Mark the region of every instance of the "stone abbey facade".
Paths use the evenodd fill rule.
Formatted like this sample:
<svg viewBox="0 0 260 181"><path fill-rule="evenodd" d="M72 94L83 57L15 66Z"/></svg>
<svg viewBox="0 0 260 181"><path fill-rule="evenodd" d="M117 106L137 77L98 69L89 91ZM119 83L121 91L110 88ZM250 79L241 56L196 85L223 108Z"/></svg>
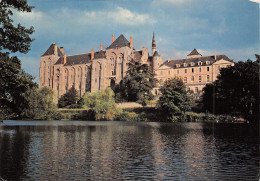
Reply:
<svg viewBox="0 0 260 181"><path fill-rule="evenodd" d="M112 35L112 44L104 50L101 43L99 52L92 49L90 53L67 56L62 47L58 48L57 44L52 44L41 57L40 70L40 87L47 86L53 88L56 95L56 103L58 98L64 94L74 85L81 97L86 92L94 92L98 90L104 89L109 86L113 88L117 84L119 84L125 75L128 68L128 62L132 60L141 62L148 65L155 74L160 83L157 88L154 89L154 93L158 95L158 89L163 82L171 77L178 76L182 77L188 88L196 94L199 94L205 85L214 81L219 73L220 68L233 65L234 61L229 59L226 55L204 56L200 55L195 48L186 59L172 60L163 61L161 54L160 56L156 50L155 36L153 34L152 45L152 55L150 56L147 48L143 47L142 50L135 50L133 46L133 38L130 36L130 43L122 34L114 41L114 35Z"/></svg>

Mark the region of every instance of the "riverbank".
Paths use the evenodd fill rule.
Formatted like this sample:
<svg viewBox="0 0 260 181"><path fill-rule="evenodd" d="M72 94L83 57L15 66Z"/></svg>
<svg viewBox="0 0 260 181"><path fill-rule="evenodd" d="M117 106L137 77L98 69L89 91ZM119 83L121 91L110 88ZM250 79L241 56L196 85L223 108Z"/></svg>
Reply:
<svg viewBox="0 0 260 181"><path fill-rule="evenodd" d="M207 113L203 113L187 112L183 115L181 115L175 116L173 120L167 120L163 114L162 116L158 109L154 107L130 107L126 106L126 108L122 108L122 109L121 113L116 116L115 116L114 120L117 121L133 121L156 122L205 122L228 123L246 123L246 120L245 120L241 118L236 118L229 115L215 115ZM62 120L82 120L91 121L95 120L95 116L93 111L90 109L60 109L58 110L59 112Z"/></svg>

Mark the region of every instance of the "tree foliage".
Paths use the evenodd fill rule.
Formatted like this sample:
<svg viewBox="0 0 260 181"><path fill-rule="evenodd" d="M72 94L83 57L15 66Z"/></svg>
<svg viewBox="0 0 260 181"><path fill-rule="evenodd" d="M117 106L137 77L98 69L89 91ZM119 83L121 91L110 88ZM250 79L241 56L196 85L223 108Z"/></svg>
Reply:
<svg viewBox="0 0 260 181"><path fill-rule="evenodd" d="M75 89L75 85L73 85L68 91L66 94L62 95L58 101L58 107L61 108L71 106L77 104L79 100L78 93L79 92Z"/></svg>
<svg viewBox="0 0 260 181"><path fill-rule="evenodd" d="M149 69L148 65L147 64L143 64L139 62L133 60L128 63L128 69L124 78L121 86L117 91L116 89L117 95L117 97L120 96L120 98L129 102L138 102L142 104L142 105L146 105L148 101L148 100L152 100L154 97L151 91L155 86L157 81L154 76L155 76Z"/></svg>
<svg viewBox="0 0 260 181"><path fill-rule="evenodd" d="M241 116L249 120L259 120L259 59L259 55L257 61L248 60L245 62L237 62L234 66L223 69L220 70L220 74L215 82L206 86L204 89L203 100L204 107L206 111L212 112L218 114L232 114L237 116Z"/></svg>
<svg viewBox="0 0 260 181"><path fill-rule="evenodd" d="M0 51L4 50L8 50L12 52L12 53L17 52L26 53L30 50L30 46L33 39L29 37L34 31L33 27L28 28L28 29L20 24L16 25L14 25L14 23L11 17L12 17L13 13L14 10L22 12L31 12L31 11L33 7L28 5L26 0L1 0L0 3Z"/></svg>
<svg viewBox="0 0 260 181"><path fill-rule="evenodd" d="M0 108L1 110L5 110L5 115L2 115L3 118L6 119L19 116L21 114L22 110L22 108L27 105L25 105L25 98L23 95L27 90L37 86L37 85L33 80L34 78L30 75L26 73L25 73L23 69L21 69L21 64L20 60L16 57L9 57L9 53L0 53ZM11 117L9 116L12 115Z"/></svg>
<svg viewBox="0 0 260 181"><path fill-rule="evenodd" d="M178 77L175 77L171 79L166 81L160 89L161 95L159 98L158 105L157 105L161 113L169 119L173 119L175 115L182 115L184 114L191 109L191 100L189 96L187 94L185 85L182 80L182 79Z"/></svg>
<svg viewBox="0 0 260 181"><path fill-rule="evenodd" d="M22 24L15 25L12 19L13 11L31 12L32 7L28 5L26 0L1 0L0 3L0 119L6 119L20 116L22 112L23 107L26 106L25 101L25 97L21 95L27 91L27 90L37 86L37 84L33 82L33 77L25 72L21 67L21 61L15 56L10 56L10 53L20 52L23 53L27 53L30 49L31 42L34 40L29 37L34 31L32 26L28 29L21 25Z"/></svg>
<svg viewBox="0 0 260 181"><path fill-rule="evenodd" d="M120 113L120 109L117 108L116 105L114 98L114 93L111 88L110 89L109 87L104 90L99 91L94 93L86 93L84 96L84 102L86 107L93 110L95 115L95 119L98 120L113 120L116 115Z"/></svg>
<svg viewBox="0 0 260 181"><path fill-rule="evenodd" d="M52 89L47 87L40 88L42 89L34 88L30 89L24 93L25 100L27 105L23 110L21 114L24 118L36 119L41 120L46 120L57 119L59 118L59 114L57 113L57 109L55 103L53 102L54 98L54 93Z"/></svg>

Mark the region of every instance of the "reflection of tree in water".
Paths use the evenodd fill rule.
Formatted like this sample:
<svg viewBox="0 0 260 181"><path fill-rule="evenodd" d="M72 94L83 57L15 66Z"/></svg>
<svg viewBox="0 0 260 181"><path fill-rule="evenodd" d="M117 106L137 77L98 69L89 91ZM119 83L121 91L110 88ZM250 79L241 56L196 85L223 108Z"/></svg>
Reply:
<svg viewBox="0 0 260 181"><path fill-rule="evenodd" d="M15 133L12 135L4 133L0 136L0 175L3 179L8 178L8 180L18 180L22 178L26 175L26 167L28 159L29 153L30 136L28 132L26 132L19 130L23 127L16 127Z"/></svg>

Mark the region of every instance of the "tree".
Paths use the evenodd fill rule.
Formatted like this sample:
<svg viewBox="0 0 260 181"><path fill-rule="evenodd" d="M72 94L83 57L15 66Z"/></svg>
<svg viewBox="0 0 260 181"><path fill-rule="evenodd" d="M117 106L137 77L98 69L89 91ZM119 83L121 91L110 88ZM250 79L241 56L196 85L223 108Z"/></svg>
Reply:
<svg viewBox="0 0 260 181"><path fill-rule="evenodd" d="M110 89L109 87L104 90L99 91L94 93L88 93L84 95L84 99L85 105L86 107L92 109L94 112L96 121L97 120L113 120L116 115L120 113L120 109L117 108L116 105L114 98L114 93L111 88Z"/></svg>
<svg viewBox="0 0 260 181"><path fill-rule="evenodd" d="M31 12L31 11L33 7L28 5L26 0L1 0L0 3L0 51L4 50L8 50L12 52L13 53L17 52L26 53L30 50L30 46L33 39L30 38L30 35L34 32L34 28L32 26L28 29L20 24L19 22L19 24L15 26L11 17L13 14L13 10L16 10L22 12Z"/></svg>
<svg viewBox="0 0 260 181"><path fill-rule="evenodd" d="M236 116L241 116L251 121L259 120L259 56L257 61L246 60L246 62L238 61L234 66L226 68L220 70L220 74L217 80L211 84L207 85L204 89L203 99L204 109L207 111L212 112L218 114L232 114Z"/></svg>
<svg viewBox="0 0 260 181"><path fill-rule="evenodd" d="M116 95L119 96L129 102L138 102L142 104L143 105L147 105L148 101L153 99L154 97L151 91L155 86L157 81L154 77L155 75L150 71L148 66L147 64L143 64L139 62L136 62L133 60L128 63L128 69L122 83L121 87L118 88L120 89L115 91L120 93Z"/></svg>
<svg viewBox="0 0 260 181"><path fill-rule="evenodd" d="M21 65L21 61L15 56L10 57L10 53L20 52L23 53L27 53L33 40L29 37L34 31L33 26L27 29L20 24L14 25L11 17L13 14L13 10L25 12L31 12L32 7L28 5L26 0L1 0L0 3L0 115L0 119L6 119L19 116L21 114L22 106L27 106L23 103L25 98L21 95L29 89L38 85L32 81L33 77L22 70Z"/></svg>
<svg viewBox="0 0 260 181"><path fill-rule="evenodd" d="M0 108L1 110L5 110L6 114L6 116L4 116L4 119L12 118L13 117L17 117L21 114L22 110L23 107L26 106L23 94L24 93L29 89L34 88L32 87L37 87L37 85L33 80L34 78L30 75L24 72L25 71L21 69L21 64L20 60L16 57L12 57L10 58L8 53L1 53L0 51Z"/></svg>
<svg viewBox="0 0 260 181"><path fill-rule="evenodd" d="M58 107L61 108L68 106L74 105L77 104L78 100L79 100L78 95L78 93L76 89L75 90L75 86L73 83L73 85L66 94L62 95L60 99L58 101Z"/></svg>
<svg viewBox="0 0 260 181"><path fill-rule="evenodd" d="M161 113L167 117L169 120L174 119L174 116L184 115L187 111L191 110L191 100L189 96L187 94L185 85L182 80L182 79L178 77L175 77L171 79L166 81L160 89L161 95L159 98L158 105L157 105Z"/></svg>
<svg viewBox="0 0 260 181"><path fill-rule="evenodd" d="M57 113L57 109L55 104L53 101L54 97L54 93L52 89L48 87L44 87L40 89L36 88L34 88L30 89L24 93L24 95L26 102L28 106L24 108L21 115L25 118L36 119L44 120L57 119L59 118L59 114Z"/></svg>

